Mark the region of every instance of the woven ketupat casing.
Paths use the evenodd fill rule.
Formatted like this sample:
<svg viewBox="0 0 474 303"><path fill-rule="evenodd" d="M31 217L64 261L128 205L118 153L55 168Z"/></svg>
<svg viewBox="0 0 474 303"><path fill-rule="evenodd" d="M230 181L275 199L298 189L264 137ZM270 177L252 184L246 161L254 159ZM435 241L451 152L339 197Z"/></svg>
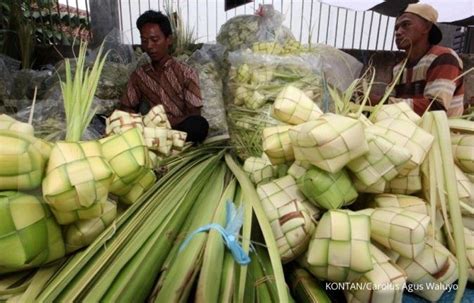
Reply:
<svg viewBox="0 0 474 303"><path fill-rule="evenodd" d="M122 134L104 138L100 142L102 145L102 153L110 165L115 175L114 179L110 187L110 193L119 195L123 188L135 182L150 165L149 152L146 146L142 135L137 128L133 128L126 131Z"/></svg>
<svg viewBox="0 0 474 303"><path fill-rule="evenodd" d="M282 164L294 160L293 147L289 135L289 130L292 126L288 126L281 126L269 127L265 128L262 135L263 139L263 149L266 154L273 165Z"/></svg>
<svg viewBox="0 0 474 303"><path fill-rule="evenodd" d="M411 158L409 160L400 170L400 175L404 176L408 175L410 171L419 167L426 157L433 143L434 139L433 135L432 135L414 123L408 120L385 119L376 123L370 130L374 133L378 134L397 144L399 146L407 148L411 154Z"/></svg>
<svg viewBox="0 0 474 303"><path fill-rule="evenodd" d="M349 288L344 291L345 296L348 303L362 303L366 302L379 303L394 303L401 302L404 289L407 277L403 270L387 257L383 252L373 245L371 245L370 250L372 257L374 269L364 274L359 278L350 282L354 284L366 286L359 289L357 288Z"/></svg>
<svg viewBox="0 0 474 303"><path fill-rule="evenodd" d="M377 194L383 193L404 194L409 195L414 194L422 190L422 182L420 172L420 167L417 167L409 172L407 175L399 175L390 181L385 183L385 180L380 180L370 186L367 186L358 179L354 177L354 185L358 192L374 193Z"/></svg>
<svg viewBox="0 0 474 303"><path fill-rule="evenodd" d="M306 173L307 170L313 166L307 161L297 161L297 160L293 162L293 163L289 168L287 172L289 174L288 175L292 176L295 180L297 180Z"/></svg>
<svg viewBox="0 0 474 303"><path fill-rule="evenodd" d="M267 100L264 95L259 92L256 90L252 91L249 91L249 93L245 99L243 100L246 107L250 109L257 109L261 107L265 104Z"/></svg>
<svg viewBox="0 0 474 303"><path fill-rule="evenodd" d="M172 146L172 140L169 139L169 130L165 128L151 127L145 127L143 131L143 135L146 146L150 149L158 152L160 155L167 156L170 154Z"/></svg>
<svg viewBox="0 0 474 303"><path fill-rule="evenodd" d="M406 273L408 277L407 280L415 285L414 289L414 293L432 302L438 301L446 289L446 286L455 282L458 278L457 259L438 241L428 238L421 253L414 258L406 258L402 257L398 259L397 263Z"/></svg>
<svg viewBox="0 0 474 303"><path fill-rule="evenodd" d="M168 140L171 140L172 146L172 150L182 150L186 143L187 135L187 133L182 131L174 130L169 130L168 133Z"/></svg>
<svg viewBox="0 0 474 303"><path fill-rule="evenodd" d="M21 133L27 134L31 136L34 136L34 129L32 125L30 124L18 121L11 117L5 114L0 114L0 130L8 130Z"/></svg>
<svg viewBox="0 0 474 303"><path fill-rule="evenodd" d="M455 162L463 172L470 174L474 174L474 134L463 134L461 135L451 134L453 155Z"/></svg>
<svg viewBox="0 0 474 303"><path fill-rule="evenodd" d="M372 259L370 252L370 218L366 215L344 210L328 210L321 218L312 237L307 254L307 263L311 272L320 279L338 282L350 281L373 269Z"/></svg>
<svg viewBox="0 0 474 303"><path fill-rule="evenodd" d="M245 160L243 167L244 171L248 173L251 181L255 184L265 183L272 180L275 176L275 171L271 163L268 159L264 158L250 157Z"/></svg>
<svg viewBox="0 0 474 303"><path fill-rule="evenodd" d="M51 150L49 145L34 137L26 134L8 130L0 130L0 190L30 190L36 188L41 184L49 154Z"/></svg>
<svg viewBox="0 0 474 303"><path fill-rule="evenodd" d="M297 125L312 120L314 120L323 114L323 113L315 103L301 90L291 85L288 85L280 92L272 106L272 116L281 121L290 124Z"/></svg>
<svg viewBox="0 0 474 303"><path fill-rule="evenodd" d="M139 128L142 132L144 127L141 115L138 114L125 112L126 111L115 110L111 115L111 116L106 119L106 135L116 134L120 134L125 131L131 128Z"/></svg>
<svg viewBox="0 0 474 303"><path fill-rule="evenodd" d="M374 197L374 203L376 207L384 208L393 207L398 208L402 208L409 211L429 215L427 202L420 198L415 196L404 195L398 194L379 194Z"/></svg>
<svg viewBox="0 0 474 303"><path fill-rule="evenodd" d="M138 180L135 184L133 184L127 193L119 197L119 202L129 205L135 203L138 198L155 183L157 179L155 174L153 170L147 169L144 173Z"/></svg>
<svg viewBox="0 0 474 303"><path fill-rule="evenodd" d="M295 159L301 161L308 161L312 164L326 171L334 173L343 168L348 162L365 154L369 149L361 122L357 120L333 114L324 114L317 119L292 127L289 131L289 133L293 147Z"/></svg>
<svg viewBox="0 0 474 303"><path fill-rule="evenodd" d="M166 114L164 107L160 104L161 105L157 105L150 109L150 110L143 118L143 122L146 127L161 127L171 129L171 126Z"/></svg>
<svg viewBox="0 0 474 303"><path fill-rule="evenodd" d="M107 226L111 224L116 217L117 213L117 207L114 201L108 200L103 203L99 203L102 209L102 214L100 217L88 220L83 220L77 221L65 228L65 243L67 252L71 252L86 246L93 242Z"/></svg>
<svg viewBox="0 0 474 303"><path fill-rule="evenodd" d="M60 228L54 219L47 206L39 199L33 196L11 191L0 192L0 223L2 227L0 229L0 273L11 272L43 264L60 258L64 256L65 252L64 244Z"/></svg>
<svg viewBox="0 0 474 303"><path fill-rule="evenodd" d="M272 67L267 66L263 66L258 68L254 68L251 72L251 76L250 81L254 84L263 84L268 83L272 81L274 77L274 71Z"/></svg>
<svg viewBox="0 0 474 303"><path fill-rule="evenodd" d="M409 172L406 176L398 176L387 183L385 188L385 192L389 193L400 194L405 194L410 195L419 192L422 188L422 182L420 172L420 167L417 167Z"/></svg>
<svg viewBox="0 0 474 303"><path fill-rule="evenodd" d="M398 119L411 121L418 125L419 125L422 119L419 115L415 113L411 107L405 102L397 102L399 103L388 104L384 104L380 109L375 116L374 122L376 122L388 119Z"/></svg>
<svg viewBox="0 0 474 303"><path fill-rule="evenodd" d="M474 231L469 229L465 227L464 230L464 235L466 247L467 261L468 259L469 269L468 273L469 275L469 281L474 283Z"/></svg>
<svg viewBox="0 0 474 303"><path fill-rule="evenodd" d="M286 263L296 258L306 250L312 233L315 227L311 212L306 209L302 202L302 197L296 197L288 193L287 188L292 188L289 192L293 191L295 186L294 180L289 175L257 187L257 192L260 198L263 207L271 225L273 233L275 237L282 261Z"/></svg>
<svg viewBox="0 0 474 303"><path fill-rule="evenodd" d="M385 188L386 184L397 176L403 165L411 158L411 154L408 149L401 147L379 135L373 134L369 131L366 131L366 135L369 147L369 151L364 155L349 162L347 166L360 181L367 186L371 186L379 181L380 187Z"/></svg>
<svg viewBox="0 0 474 303"><path fill-rule="evenodd" d="M90 219L101 215L101 211L100 202L104 202L107 198L109 192L109 188L114 178L114 174L112 169L102 154L102 148L100 143L96 141L88 141L86 142L58 142L54 145L48 165L47 172L42 185L44 198L50 206L53 213L60 224L69 224L79 219Z"/></svg>
<svg viewBox="0 0 474 303"><path fill-rule="evenodd" d="M241 64L237 70L236 78L237 76L237 81L242 84L244 83L248 83L251 77L250 68L248 64Z"/></svg>
<svg viewBox="0 0 474 303"><path fill-rule="evenodd" d="M333 174L322 170L316 167L312 167L302 176L297 181L298 187L308 199L318 207L326 209L335 209L351 203L357 198L358 194L354 187L350 178L345 169L343 169Z"/></svg>
<svg viewBox="0 0 474 303"><path fill-rule="evenodd" d="M387 207L389 208L366 209L358 212L370 215L371 227L371 238L375 241L387 248L395 251L402 256L409 258L415 258L424 248L427 231L430 221L430 217L426 215L410 211L401 208Z"/></svg>

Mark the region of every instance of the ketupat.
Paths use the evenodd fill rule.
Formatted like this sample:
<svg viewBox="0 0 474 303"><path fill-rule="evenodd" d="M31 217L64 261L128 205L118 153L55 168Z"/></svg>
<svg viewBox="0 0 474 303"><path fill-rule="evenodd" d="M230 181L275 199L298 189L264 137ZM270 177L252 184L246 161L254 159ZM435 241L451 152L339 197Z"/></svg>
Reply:
<svg viewBox="0 0 474 303"><path fill-rule="evenodd" d="M413 122L408 120L386 119L375 123L375 126L371 128L371 131L384 137L400 146L407 148L411 154L411 157L401 170L400 175L405 176L412 170L421 165L428 153L433 143L434 137L429 133L420 127L419 127Z"/></svg>
<svg viewBox="0 0 474 303"><path fill-rule="evenodd" d="M451 134L452 143L452 147L454 159L456 164L461 168L463 172L470 173L470 174L474 173L474 134Z"/></svg>
<svg viewBox="0 0 474 303"><path fill-rule="evenodd" d="M432 239L427 239L423 249L417 257L411 258L402 257L398 259L397 264L406 272L408 281L414 284L414 293L430 301L438 301L447 288L447 286L456 281L458 277L457 264L456 258L452 255L450 251L437 241Z"/></svg>
<svg viewBox="0 0 474 303"><path fill-rule="evenodd" d="M106 135L120 134L129 129L134 128L139 128L142 132L144 127L142 118L140 114L133 113L129 113L124 111L119 110L115 110L106 120L106 129L105 131Z"/></svg>
<svg viewBox="0 0 474 303"><path fill-rule="evenodd" d="M289 133L291 126L287 125L281 125L283 126L268 127L264 129L262 134L263 146L263 150L268 157L270 161L273 165L283 164L288 162L294 160L294 156L292 144Z"/></svg>
<svg viewBox="0 0 474 303"><path fill-rule="evenodd" d="M384 104L376 114L376 115L371 116L372 121L375 123L382 120L391 119L397 119L408 120L413 122L418 125L419 125L421 121L421 117L413 111L413 110L407 103L403 102L397 102L399 103L388 104Z"/></svg>
<svg viewBox="0 0 474 303"><path fill-rule="evenodd" d="M306 173L297 180L298 187L307 198L319 208L328 209L336 209L350 204L357 198L358 194L356 190L353 186L350 178L345 168L335 173L329 173L316 167L312 167L306 171Z"/></svg>
<svg viewBox="0 0 474 303"><path fill-rule="evenodd" d="M329 113L321 116L317 119L292 127L289 131L291 142L293 146L295 159L301 161L308 161L312 164L326 171L334 173L338 171L352 160L357 158L368 152L369 149L362 124L357 120Z"/></svg>
<svg viewBox="0 0 474 303"><path fill-rule="evenodd" d="M69 224L79 219L89 219L101 215L101 208L98 203L106 200L114 174L102 153L101 144L97 141L80 142L83 134L93 117L95 110L91 110L92 102L107 54L102 56L102 45L99 51L91 69L85 68L87 43L81 42L74 75L73 77L69 60L65 60L66 73L65 82L61 81L61 90L63 95L67 126L66 141L55 142L49 160L45 177L42 184L43 196L60 224Z"/></svg>
<svg viewBox="0 0 474 303"><path fill-rule="evenodd" d="M115 175L112 183L110 187L110 193L120 196L125 188L136 182L136 181L150 165L149 151L145 144L142 134L138 128L132 128L119 135L110 136L100 140L103 155L110 165Z"/></svg>
<svg viewBox="0 0 474 303"><path fill-rule="evenodd" d="M81 143L67 142L57 142L52 150L45 177L42 184L43 194L46 201L50 206L53 213L60 224L69 224L80 219L91 219L101 214L99 203L104 202L107 198L114 176L112 169L103 155L101 144L97 141L86 141Z"/></svg>
<svg viewBox="0 0 474 303"><path fill-rule="evenodd" d="M339 282L350 281L373 269L373 265L370 252L370 219L367 215L344 210L328 210L322 217L317 226L309 247L306 257L306 261L309 266L309 270L318 278L335 282Z"/></svg>
<svg viewBox="0 0 474 303"><path fill-rule="evenodd" d="M0 155L0 165L2 169L0 171L0 190L30 190L36 188L41 184L45 171L46 166L51 150L51 148L49 144L28 134L7 130L0 130L0 140L1 144Z"/></svg>
<svg viewBox="0 0 474 303"><path fill-rule="evenodd" d="M0 192L0 221L2 226L0 229L0 273L16 271L40 265L60 258L65 255L65 247L60 228L44 202L34 196L12 191Z"/></svg>
<svg viewBox="0 0 474 303"><path fill-rule="evenodd" d="M160 104L153 107L150 110L143 118L143 122L144 126L149 127L161 127L169 129L171 129L171 126L166 114L164 107Z"/></svg>
<svg viewBox="0 0 474 303"><path fill-rule="evenodd" d="M400 208L390 207L386 208L366 209L358 212L370 216L371 239L375 241L389 249L394 250L402 256L409 258L414 258L421 253L424 248L425 240L428 230L428 226L430 222L430 217L426 215L410 211Z"/></svg>
<svg viewBox="0 0 474 303"><path fill-rule="evenodd" d="M11 117L5 114L0 114L0 130L8 130L21 133L27 134L33 136L34 136L34 129L32 125L30 124L18 121Z"/></svg>
<svg viewBox="0 0 474 303"><path fill-rule="evenodd" d="M357 279L350 282L356 285L364 285L364 287L358 289L357 287L349 288L344 291L345 296L348 303L364 303L368 302L373 303L391 303L401 302L404 289L407 278L405 272L380 250L375 246L371 244L370 249L374 265L374 269L366 273Z"/></svg>
<svg viewBox="0 0 474 303"><path fill-rule="evenodd" d="M366 136L369 148L368 152L362 156L351 161L347 165L348 169L352 171L356 178L360 180L365 185L370 187L375 184L382 190L384 190L388 182L397 177L403 166L411 157L411 154L408 149L399 146L393 142L379 135L374 134L369 131L370 127L366 130Z"/></svg>
<svg viewBox="0 0 474 303"><path fill-rule="evenodd" d="M267 157L250 157L246 159L243 166L243 170L248 173L251 181L256 185L265 183L272 180L276 176L274 167L273 166Z"/></svg>
<svg viewBox="0 0 474 303"><path fill-rule="evenodd" d="M315 119L322 115L323 113L319 107L301 90L291 85L289 85L280 92L276 98L272 108L272 115L277 119L285 123L296 125Z"/></svg>
<svg viewBox="0 0 474 303"><path fill-rule="evenodd" d="M312 233L315 227L311 212L306 209L301 200L295 199L284 190L286 188L293 185L295 180L288 176L257 187L257 192L261 200L262 206L269 221L281 256L282 262L286 263L300 256L307 248Z"/></svg>
<svg viewBox="0 0 474 303"><path fill-rule="evenodd" d="M119 202L129 205L135 203L142 194L147 190L156 182L157 178L155 174L152 169L147 169L137 180L131 187L127 193L119 197Z"/></svg>
<svg viewBox="0 0 474 303"><path fill-rule="evenodd" d="M117 215L117 207L115 202L108 200L100 204L102 211L102 215L99 217L87 220L80 220L75 222L70 225L66 226L64 231L66 251L69 253L75 251L92 243L113 221Z"/></svg>

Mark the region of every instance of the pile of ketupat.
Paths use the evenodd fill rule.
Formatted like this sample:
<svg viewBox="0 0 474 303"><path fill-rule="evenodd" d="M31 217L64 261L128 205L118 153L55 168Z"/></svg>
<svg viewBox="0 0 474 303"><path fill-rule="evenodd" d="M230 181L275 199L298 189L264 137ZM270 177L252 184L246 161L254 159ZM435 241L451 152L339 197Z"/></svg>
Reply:
<svg viewBox="0 0 474 303"><path fill-rule="evenodd" d="M185 137L171 130L162 107L154 107L146 117L117 111L107 121L107 138L86 143L79 140L92 115L89 104L103 61L98 59L90 74L78 68L74 82L70 74L63 85L69 133L65 142L49 143L34 137L31 126L0 115L1 167L0 217L5 224L0 230L0 298L24 301L66 301L241 302L330 302L328 296L320 285L320 281L348 283L357 287L346 287L344 294L348 302L401 302L404 289L409 287L426 300L435 301L457 280L456 302L461 299L467 280L474 281L474 121L447 118L444 112L430 112L420 117L404 104L381 105L370 109L368 117L362 114L373 79L362 92L355 92L367 84L358 79L343 93L326 85L318 75L281 65L274 69L246 63L231 71L231 87L235 93L229 116L234 132L241 131L237 146L246 146L247 154L258 154L245 160L243 168L218 144L182 152L175 161L168 158L183 150ZM304 51L296 41L287 40L285 44L270 42L255 43L249 56L277 56L284 62L285 56ZM169 166L171 170L157 181L153 169L156 161ZM327 113L328 103L324 106L323 88L335 103L335 113ZM113 197L128 209L119 216ZM6 273L40 266L39 271L25 271L11 276ZM358 107L349 106L353 98L360 98Z"/></svg>
<svg viewBox="0 0 474 303"><path fill-rule="evenodd" d="M437 301L451 284L457 281L456 301L460 302L468 279L474 281L473 227L474 205L473 165L474 161L474 122L464 119L448 119L444 111L426 112L421 118L405 103L384 105L389 93L376 108L364 107L368 97L367 83L358 78L343 94L329 87L329 92L336 106L336 113L324 113L309 96L296 87L289 85L280 92L273 104L270 114L282 124L262 129L263 153L260 157L248 157L243 167L255 185L277 241L282 263L294 261L310 272L315 280L333 282L348 282L359 287L346 287L344 293L348 302L401 302L404 290L410 285L416 294L430 301ZM350 99L359 98L359 106L351 106ZM281 171L281 165L289 167L284 177ZM361 113L369 111L368 117Z"/></svg>
<svg viewBox="0 0 474 303"><path fill-rule="evenodd" d="M302 90L308 95L322 108L327 108L323 101L323 80L320 59L318 55L310 52L294 39L290 38L283 43L262 41L253 43L250 49L236 51L229 53L228 58L230 65L227 87L230 100L228 100L227 112L231 142L237 150L239 156L243 159L253 156L259 156L262 152L262 146L261 131L268 126L277 125L282 123L271 115L270 106L281 91L289 85Z"/></svg>
<svg viewBox="0 0 474 303"><path fill-rule="evenodd" d="M117 127L123 131L97 141L80 141L85 128L89 125L94 113L91 109L91 104L106 57L101 48L91 69L85 67L87 44L81 43L74 76L71 71L70 62L66 59L66 77L61 83L67 122L66 141L48 142L34 136L34 129L30 124L19 122L6 115L0 115L0 223L0 273L8 273L39 266L59 259L68 254L92 243L101 232L114 221L118 213L116 199L125 206L132 204L156 181L152 157L144 137L139 128L126 129Z"/></svg>

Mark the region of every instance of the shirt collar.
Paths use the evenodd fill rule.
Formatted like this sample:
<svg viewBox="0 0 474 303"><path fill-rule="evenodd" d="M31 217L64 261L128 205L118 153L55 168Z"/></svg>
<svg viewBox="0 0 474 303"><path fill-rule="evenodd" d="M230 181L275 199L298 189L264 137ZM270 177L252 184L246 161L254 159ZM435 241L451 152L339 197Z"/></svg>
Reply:
<svg viewBox="0 0 474 303"><path fill-rule="evenodd" d="M172 64L174 60L172 56L167 55L167 56L163 58L160 60L160 64L158 68L155 68L152 63L149 63L143 66L143 69L148 72L153 72L157 70L165 70L169 68Z"/></svg>

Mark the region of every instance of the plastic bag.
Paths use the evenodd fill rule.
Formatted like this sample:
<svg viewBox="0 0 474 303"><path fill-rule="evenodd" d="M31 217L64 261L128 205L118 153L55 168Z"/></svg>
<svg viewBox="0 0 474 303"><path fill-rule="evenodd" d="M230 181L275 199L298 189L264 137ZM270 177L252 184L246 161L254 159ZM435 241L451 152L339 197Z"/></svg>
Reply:
<svg viewBox="0 0 474 303"><path fill-rule="evenodd" d="M230 52L239 49L249 48L255 43L261 41L276 41L283 42L289 39L294 39L294 37L289 29L282 25L284 18L282 14L275 10L272 5L261 5L255 15L240 15L232 18L222 25L217 36L217 41L221 44L227 47Z"/></svg>
<svg viewBox="0 0 474 303"><path fill-rule="evenodd" d="M228 136L228 127L226 119L226 113L224 105L223 88L223 84L222 80L224 74L222 62L224 57L225 49L222 45L216 44L204 44L201 49L194 52L187 62L190 65L198 71L202 97L203 101L202 115L209 123L209 137L211 137L223 135Z"/></svg>
<svg viewBox="0 0 474 303"><path fill-rule="evenodd" d="M322 44L318 44L310 47L310 52L316 56L320 57L320 62L322 62L322 68L325 78L328 83L342 91L346 90L350 85L359 75L363 67L362 63L352 56L334 47Z"/></svg>
<svg viewBox="0 0 474 303"><path fill-rule="evenodd" d="M290 84L302 90L322 109L328 111L332 111L334 106L330 105L323 106L323 81L321 71L321 64L320 57L312 54L302 52L289 55L278 55L255 53L249 50L230 52L227 60L230 62L230 67L228 83L228 91L225 95L230 97L225 101L239 105L244 106L250 109L257 109L269 102L273 102L276 97L285 86Z"/></svg>

